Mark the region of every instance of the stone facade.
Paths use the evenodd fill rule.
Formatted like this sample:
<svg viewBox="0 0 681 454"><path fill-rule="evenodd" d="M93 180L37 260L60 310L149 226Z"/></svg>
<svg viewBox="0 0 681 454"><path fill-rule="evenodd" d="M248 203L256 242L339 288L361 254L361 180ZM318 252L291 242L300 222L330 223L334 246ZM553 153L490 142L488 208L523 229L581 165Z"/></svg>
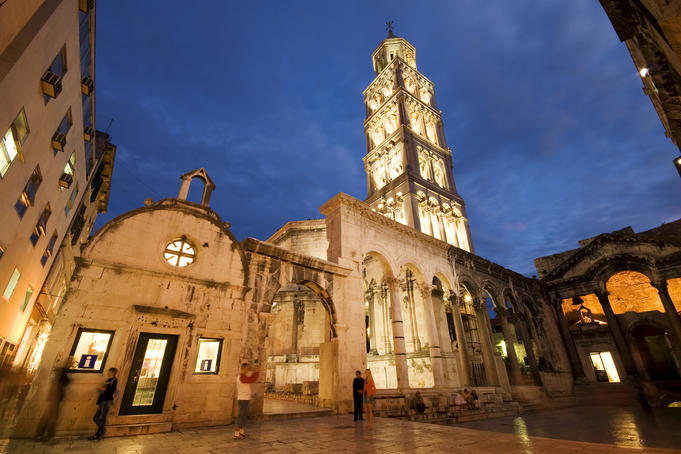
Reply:
<svg viewBox="0 0 681 454"><path fill-rule="evenodd" d="M648 231L635 234L631 227L581 241L578 249L536 259L535 263L543 285L550 300L565 343L576 379L582 381L629 382L639 380L665 383L664 387L677 390L681 372L681 264L681 219Z"/></svg>
<svg viewBox="0 0 681 454"><path fill-rule="evenodd" d="M116 218L101 229L85 248L61 305L40 366L18 423L16 435L30 436L48 406L45 402L56 377L67 367L73 380L66 393L58 435L89 432L98 387L107 368L118 367L122 394L111 410L109 433L140 433L199 425L229 424L233 419L236 372L240 363L258 364L263 373L253 391L251 414L261 414L266 389L317 395L308 399L342 414L352 409L351 385L355 370L371 369L379 389L376 411L403 414L413 392L420 390L426 399L445 408L460 388L476 386L486 402L503 412L503 401L570 392L573 376L557 323L541 284L473 254L463 202L454 186L450 150L446 149L432 84L416 70L414 47L391 34L371 56L378 76L365 93L368 109L367 132L396 121L391 135L370 140L366 162L370 186L366 203L340 192L321 207L323 220L289 222L265 242L249 237L238 244L221 218L208 207L214 184L202 168L183 175L179 197L155 203L148 199L144 206ZM380 158L384 146L389 159L393 150L400 150L401 160L377 187L372 157ZM186 201L190 184L198 179L205 185L201 205ZM385 207L395 207L402 202L402 218ZM497 315L493 333L490 309Z"/></svg>

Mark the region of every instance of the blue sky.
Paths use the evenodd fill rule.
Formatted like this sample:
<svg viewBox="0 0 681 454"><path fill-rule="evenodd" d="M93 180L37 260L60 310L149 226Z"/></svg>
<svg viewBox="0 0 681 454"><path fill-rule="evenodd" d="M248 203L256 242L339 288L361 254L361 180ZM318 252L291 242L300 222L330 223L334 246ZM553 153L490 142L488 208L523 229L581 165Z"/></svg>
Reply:
<svg viewBox="0 0 681 454"><path fill-rule="evenodd" d="M628 53L597 0L535 1L516 0L407 2L403 1L259 1L145 2L124 0L98 3L96 65L97 127L104 130L113 118L109 133L118 148L108 214L99 217L98 226L118 215L142 205L145 198L176 197L180 174L204 166L217 185L211 203L239 239L251 236L264 240L287 221L322 217L317 208L339 191L363 200L367 194L362 159L365 153L363 90L374 78L369 55L386 35L384 21L395 20L395 32L415 45L418 69L435 83L438 106L443 112L446 139L453 152L455 184L466 203L476 254L528 275L535 274L533 258L577 247L577 240L630 225L638 232L681 217L680 181L671 161L680 152L667 138Z"/></svg>

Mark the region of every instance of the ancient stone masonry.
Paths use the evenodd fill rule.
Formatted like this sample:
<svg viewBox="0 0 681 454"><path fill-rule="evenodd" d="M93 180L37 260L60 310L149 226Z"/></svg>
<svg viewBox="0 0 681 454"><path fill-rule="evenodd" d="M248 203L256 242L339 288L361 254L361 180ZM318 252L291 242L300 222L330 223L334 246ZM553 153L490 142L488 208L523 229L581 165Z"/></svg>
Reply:
<svg viewBox="0 0 681 454"><path fill-rule="evenodd" d="M379 390L375 406L378 414L404 415L415 390L445 413L459 388L475 386L486 404L502 410L505 401L570 392L573 374L559 332L565 324L556 317L539 281L527 278L475 255L462 199L455 189L450 148L446 147L432 82L417 72L414 47L391 34L371 56L378 77L365 92L366 106L368 199L363 202L340 192L320 208L324 219L288 222L265 242L249 237L238 243L223 220L208 205L215 185L202 168L183 175L179 198L145 202L145 206L115 218L100 230L85 249L45 349L46 354L21 416L17 435L30 436L43 412L50 407L43 402L59 369L66 366L74 378L66 397L60 435L88 432L98 386L109 366L118 368L123 397L111 408L110 433L143 433L199 425L230 424L234 419L235 379L240 363L255 365L261 370L250 408L254 416L262 413L264 397L284 393L344 413L352 408L351 384L356 370L370 369ZM204 186L200 205L186 200L189 188L198 179Z"/></svg>
<svg viewBox="0 0 681 454"><path fill-rule="evenodd" d="M681 376L681 269L681 220L636 235L630 227L622 230L581 241L579 249L536 259L535 263L547 295L550 299L565 342L575 376L582 381L626 382L635 377L654 382L676 380Z"/></svg>

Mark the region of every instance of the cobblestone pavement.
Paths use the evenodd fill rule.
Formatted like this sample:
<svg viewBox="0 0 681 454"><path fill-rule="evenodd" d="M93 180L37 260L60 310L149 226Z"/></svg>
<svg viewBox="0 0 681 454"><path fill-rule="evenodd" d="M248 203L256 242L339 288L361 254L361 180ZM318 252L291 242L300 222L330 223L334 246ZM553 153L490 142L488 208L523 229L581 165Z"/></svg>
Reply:
<svg viewBox="0 0 681 454"><path fill-rule="evenodd" d="M632 453L636 452L655 453L681 453L681 450L629 448L614 445L561 440L503 433L495 433L454 426L443 426L378 418L372 430L365 423L354 423L350 415L253 422L249 424L250 439L233 441L233 426L188 430L168 433L139 436L106 438L98 441L79 439L60 440L52 444L37 442L30 440L4 440L0 446L1 452L38 454L45 453L111 453L121 454L146 453L176 453L211 454L239 452L262 453L318 453L360 452L365 453L501 453L505 454L528 453Z"/></svg>
<svg viewBox="0 0 681 454"><path fill-rule="evenodd" d="M681 408L662 408L647 412L638 407L613 407L579 406L552 410L546 410L527 413L522 415L470 422L461 424L458 427L531 436L613 444L630 447L667 448L681 448Z"/></svg>

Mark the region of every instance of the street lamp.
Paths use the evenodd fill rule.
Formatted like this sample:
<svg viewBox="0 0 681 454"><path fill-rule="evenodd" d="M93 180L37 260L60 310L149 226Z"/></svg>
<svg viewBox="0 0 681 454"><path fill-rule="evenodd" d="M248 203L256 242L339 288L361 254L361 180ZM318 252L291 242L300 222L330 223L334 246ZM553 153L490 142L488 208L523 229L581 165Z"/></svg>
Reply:
<svg viewBox="0 0 681 454"><path fill-rule="evenodd" d="M680 176L681 176L681 155L673 160L675 166Z"/></svg>

